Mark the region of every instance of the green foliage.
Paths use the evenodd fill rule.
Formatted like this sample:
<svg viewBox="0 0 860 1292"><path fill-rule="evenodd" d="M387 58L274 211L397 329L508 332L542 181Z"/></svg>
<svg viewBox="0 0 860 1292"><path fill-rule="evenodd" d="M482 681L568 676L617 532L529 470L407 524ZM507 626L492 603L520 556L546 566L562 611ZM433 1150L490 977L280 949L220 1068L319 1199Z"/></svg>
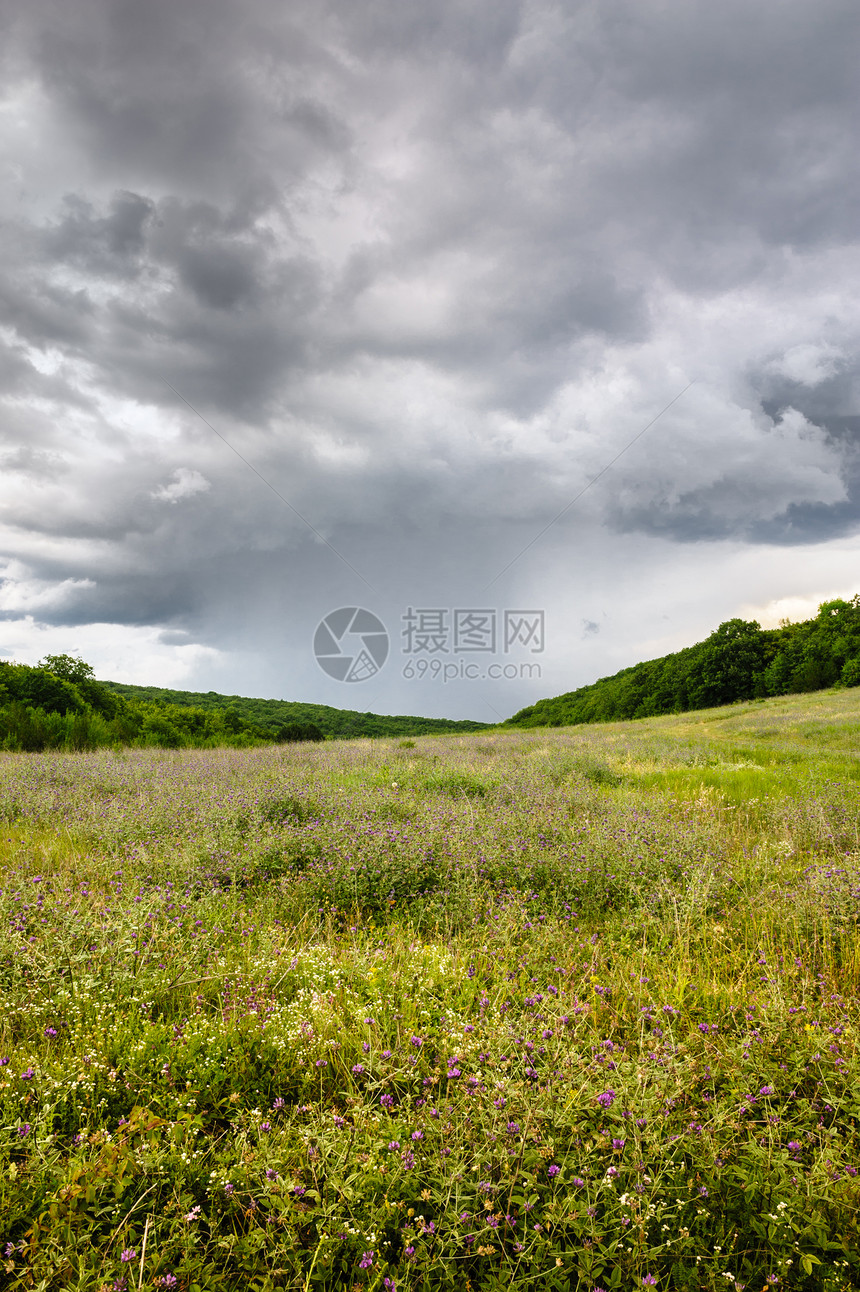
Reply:
<svg viewBox="0 0 860 1292"><path fill-rule="evenodd" d="M484 724L433 719L357 714L321 706L166 690L95 681L92 667L80 658L64 655L48 655L35 667L0 661L0 748L31 753L49 749L83 750L105 745L138 745L169 749L225 745L237 747L274 743L287 744L323 741L328 736L373 735L483 729Z"/></svg>
<svg viewBox="0 0 860 1292"><path fill-rule="evenodd" d="M188 753L150 748L0 759L0 1282L9 1289L362 1292L544 1292L650 1288L672 1292L781 1288L802 1292L846 1292L860 1285L860 958L855 751L860 692L845 690L733 707L703 722L685 716L574 731L487 733L411 744L346 742Z"/></svg>
<svg viewBox="0 0 860 1292"><path fill-rule="evenodd" d="M284 741L318 738L312 734L300 735L291 734L298 727L310 733L314 728L326 738L342 738L408 736L437 733L467 732L487 729L487 724L468 720L458 721L436 718L384 715L337 709L328 706L299 702L220 695L214 692L198 693L110 682L101 684L128 699L178 707L190 707L206 712L232 712L248 726L266 730ZM278 735L283 730L290 734Z"/></svg>
<svg viewBox="0 0 860 1292"><path fill-rule="evenodd" d="M506 725L523 727L554 726L625 720L713 707L769 696L818 690L837 684L857 685L860 680L860 594L849 601L838 600L822 603L815 619L774 630L762 630L756 622L733 619L723 624L702 643L661 658L639 664L565 695L541 701L515 714Z"/></svg>

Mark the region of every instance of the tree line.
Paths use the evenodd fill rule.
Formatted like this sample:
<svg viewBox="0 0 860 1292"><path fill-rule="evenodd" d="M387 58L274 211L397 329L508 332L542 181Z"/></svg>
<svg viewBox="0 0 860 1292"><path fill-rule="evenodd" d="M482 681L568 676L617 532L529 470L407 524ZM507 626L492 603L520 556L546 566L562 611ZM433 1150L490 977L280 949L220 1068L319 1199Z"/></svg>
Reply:
<svg viewBox="0 0 860 1292"><path fill-rule="evenodd" d="M325 734L313 722L277 722L262 724L247 720L234 704L207 708L125 696L111 685L96 681L92 667L81 659L64 654L47 656L35 666L0 660L0 749L35 752L47 749L78 750L117 745L159 746L164 748L233 746L240 747L276 742L322 740Z"/></svg>
<svg viewBox="0 0 860 1292"><path fill-rule="evenodd" d="M20 751L81 750L117 745L208 748L227 745L236 747L337 738L406 736L486 729L487 724L470 721L366 713L307 703L193 692L98 681L91 666L77 656L48 654L34 666L0 660L0 749Z"/></svg>
<svg viewBox="0 0 860 1292"><path fill-rule="evenodd" d="M521 727L554 726L622 720L714 707L740 701L840 686L860 686L860 594L849 601L838 599L822 602L815 617L795 624L784 621L778 629L763 630L757 622L734 618L720 625L705 641L671 654L630 667L587 686L522 709L507 724Z"/></svg>

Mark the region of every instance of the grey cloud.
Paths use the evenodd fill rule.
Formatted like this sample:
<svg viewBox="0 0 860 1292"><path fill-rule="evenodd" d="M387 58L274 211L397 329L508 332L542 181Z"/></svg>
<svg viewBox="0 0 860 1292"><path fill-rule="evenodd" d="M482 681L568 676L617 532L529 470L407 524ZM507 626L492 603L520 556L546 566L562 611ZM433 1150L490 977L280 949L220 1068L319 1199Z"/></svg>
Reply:
<svg viewBox="0 0 860 1292"><path fill-rule="evenodd" d="M134 277L139 272L141 255L146 243L145 225L153 217L154 203L136 193L120 192L113 197L108 213L103 218L96 215L91 203L74 194L65 197L66 214L44 235L44 253L47 259L65 262L100 277Z"/></svg>
<svg viewBox="0 0 860 1292"><path fill-rule="evenodd" d="M7 81L33 122L7 156L19 196L4 198L0 378L11 402L2 434L15 548L40 580L92 579L44 614L166 626L234 642L244 618L223 608L242 602L250 626L269 615L259 588L282 567L293 599L310 606L319 583L341 584L320 544L170 389L172 385L337 547L360 553L398 587L416 561L427 575L492 571L552 519L693 375L711 399L683 406L583 496L574 517L611 543L814 545L860 525L855 354L859 325L850 287L856 270L857 9L846 0L706 6L621 0L558 6L547 0L447 0L424 6L374 0L276 6L264 0L35 1L5 8ZM212 487L167 506L155 496L180 468L201 473ZM818 374L793 352L815 343L838 357ZM562 548L576 527L568 516L552 532ZM40 85L40 115L27 105L30 84ZM540 545L522 566L540 578ZM802 414L809 425L782 432L783 419Z"/></svg>

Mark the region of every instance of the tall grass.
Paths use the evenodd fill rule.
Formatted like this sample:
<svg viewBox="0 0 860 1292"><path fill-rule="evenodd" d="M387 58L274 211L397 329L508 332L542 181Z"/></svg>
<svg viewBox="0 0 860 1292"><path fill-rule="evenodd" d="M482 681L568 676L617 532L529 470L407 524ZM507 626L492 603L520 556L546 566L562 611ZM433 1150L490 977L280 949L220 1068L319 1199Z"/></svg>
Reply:
<svg viewBox="0 0 860 1292"><path fill-rule="evenodd" d="M856 729L860 694L844 691L598 728L248 750L7 755L0 760L0 1227L0 1267L9 1288L366 1289L854 1288L860 1285L858 1242L860 1071L857 1055L860 887Z"/></svg>

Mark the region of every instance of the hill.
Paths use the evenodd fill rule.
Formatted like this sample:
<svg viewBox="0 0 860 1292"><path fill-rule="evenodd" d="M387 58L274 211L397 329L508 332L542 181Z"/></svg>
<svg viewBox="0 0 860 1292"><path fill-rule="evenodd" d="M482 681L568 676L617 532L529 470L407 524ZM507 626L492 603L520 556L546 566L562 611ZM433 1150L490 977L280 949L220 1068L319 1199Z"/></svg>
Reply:
<svg viewBox="0 0 860 1292"><path fill-rule="evenodd" d="M541 701L518 712L504 725L520 727L559 726L640 718L714 707L745 700L820 690L834 685L853 686L860 684L860 595L850 601L834 600L822 603L813 619L764 631L757 622L736 618L722 624L706 640L678 652L633 666L568 693Z"/></svg>
<svg viewBox="0 0 860 1292"><path fill-rule="evenodd" d="M402 715L386 715L342 709L311 703L220 694L213 691L202 693L105 681L105 686L115 693L129 699L155 704L197 709L206 712L236 713L245 723L275 731L281 726L314 724L326 737L347 738L374 736L404 736L479 731L489 725L475 721Z"/></svg>
<svg viewBox="0 0 860 1292"><path fill-rule="evenodd" d="M488 724L401 715L392 716L344 710L322 705L194 692L98 681L86 661L66 655L48 655L36 667L0 660L0 750L36 752L47 749L82 750L106 746L181 748L245 747L264 744L344 738L447 734L482 731Z"/></svg>

